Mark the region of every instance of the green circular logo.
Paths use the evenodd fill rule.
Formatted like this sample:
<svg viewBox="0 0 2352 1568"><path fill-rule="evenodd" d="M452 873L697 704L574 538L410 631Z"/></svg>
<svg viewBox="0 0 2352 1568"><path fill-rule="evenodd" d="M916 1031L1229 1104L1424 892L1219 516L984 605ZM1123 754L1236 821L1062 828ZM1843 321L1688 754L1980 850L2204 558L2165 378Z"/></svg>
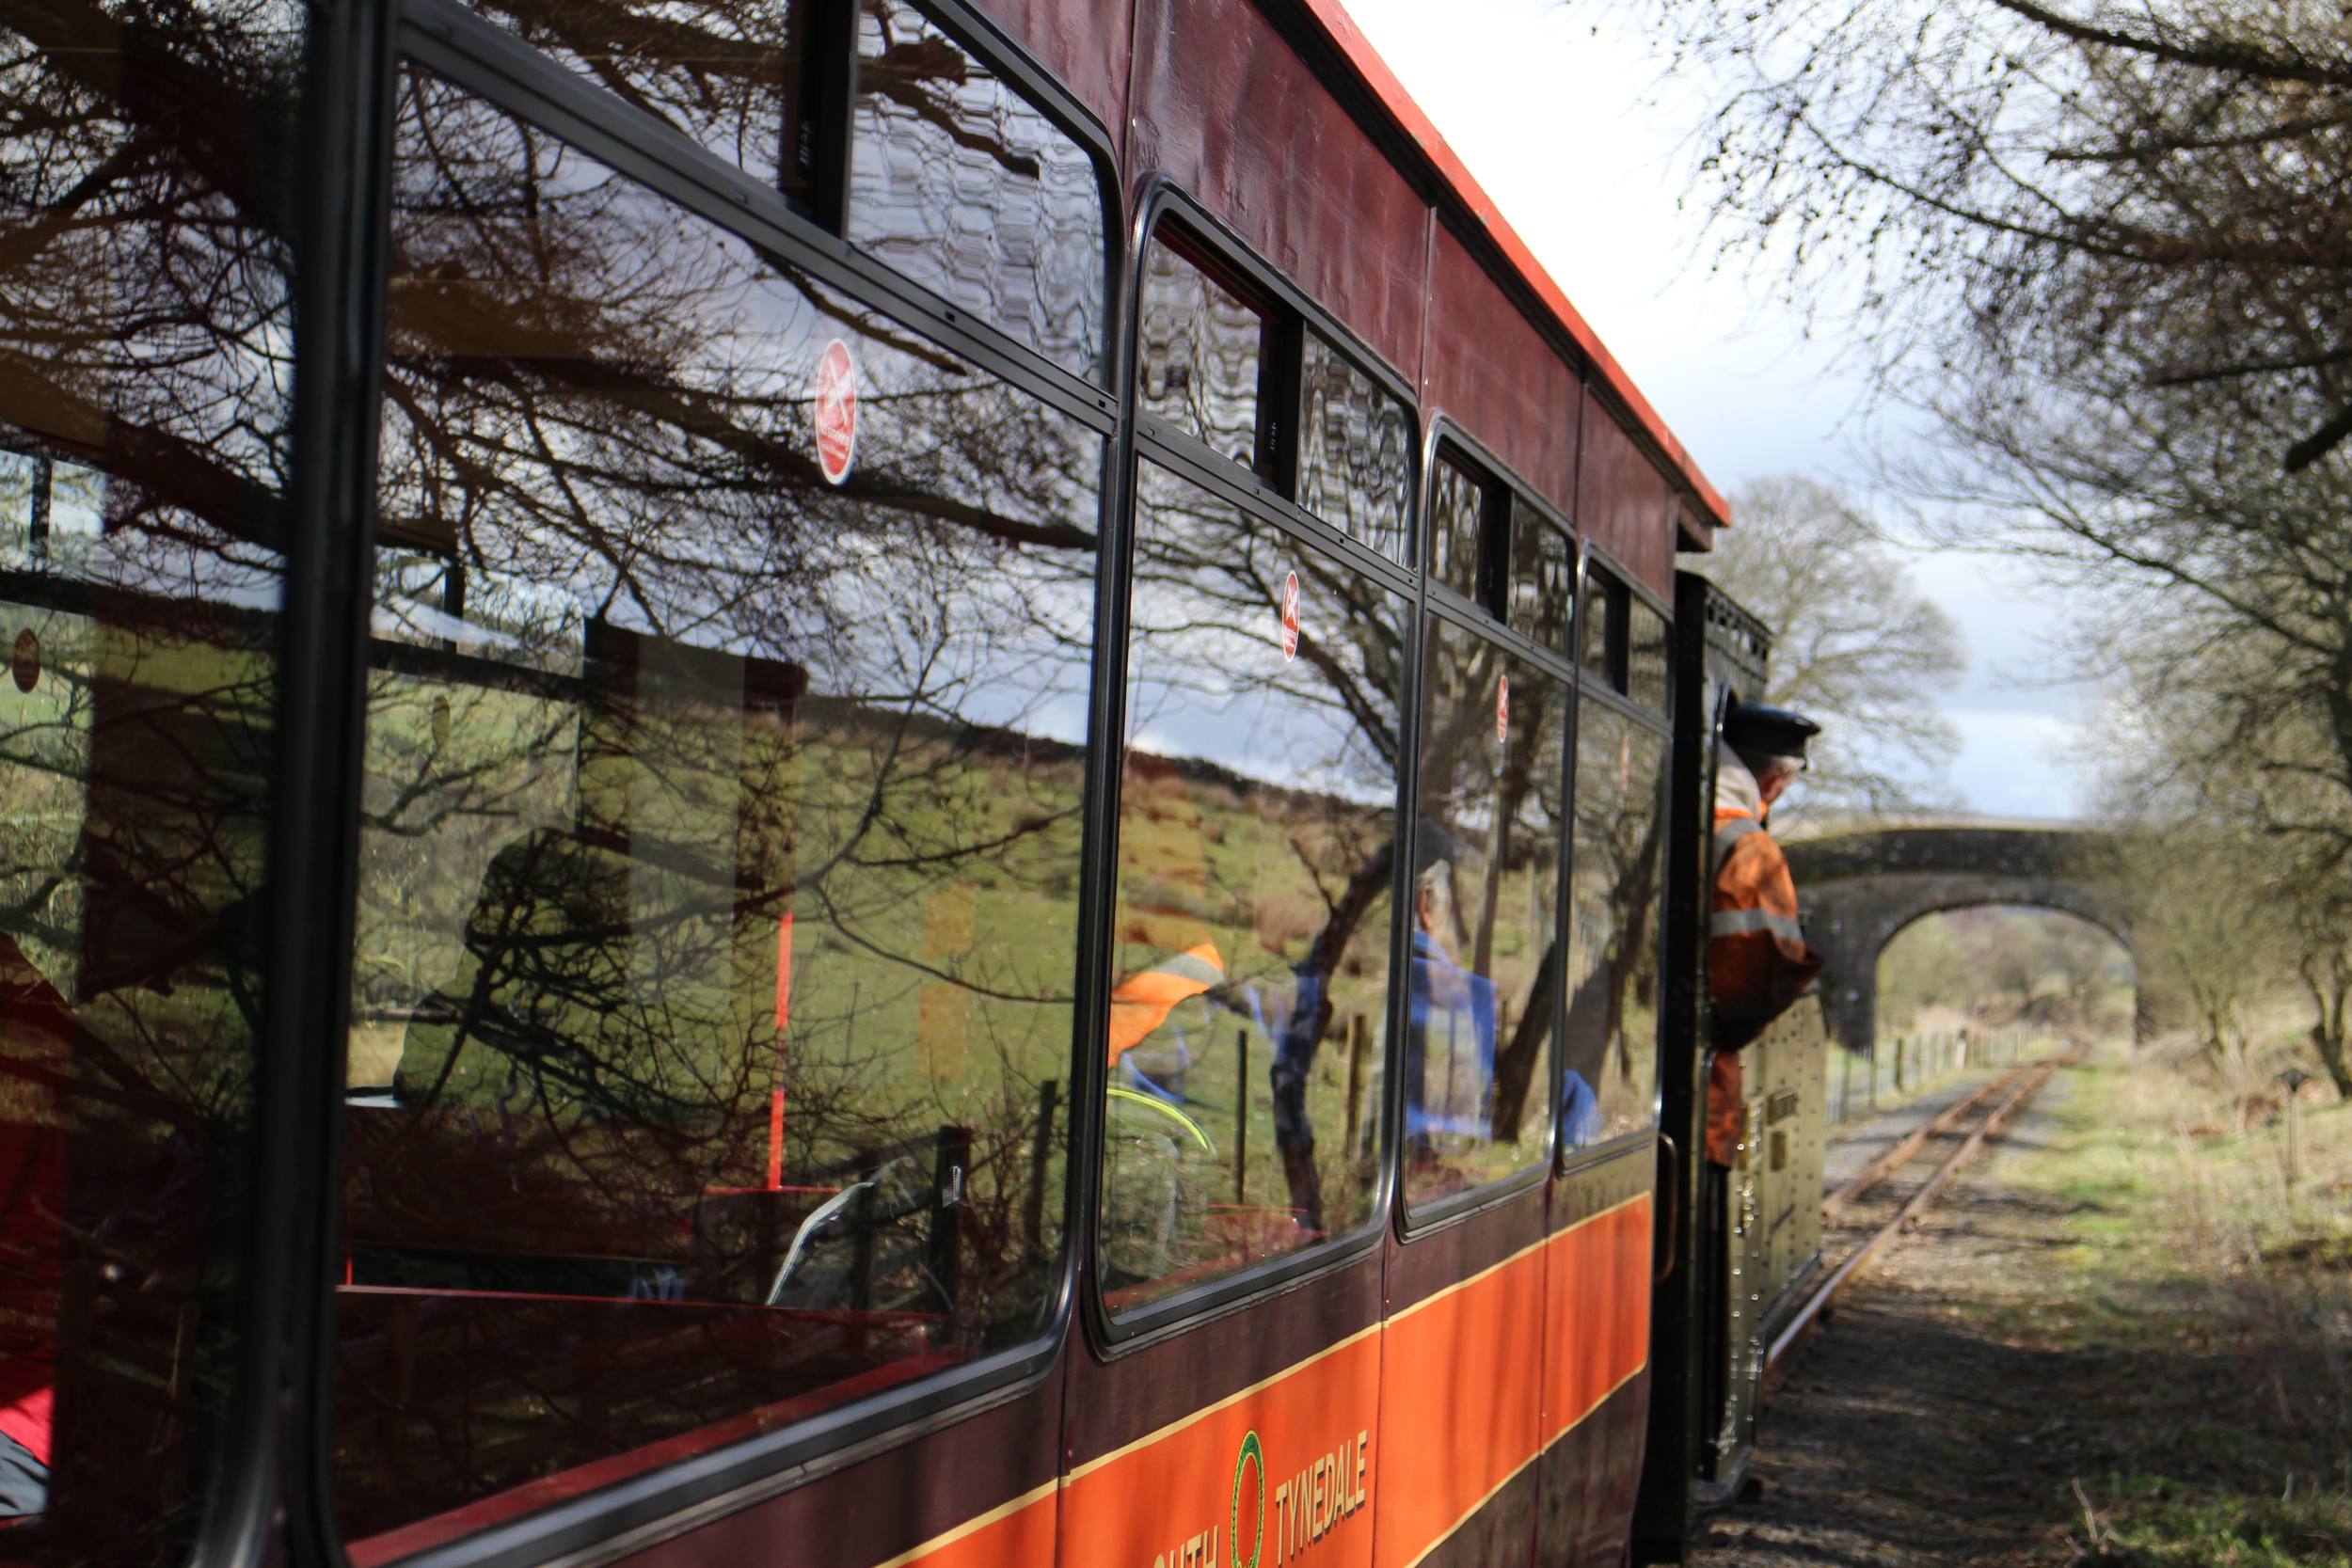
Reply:
<svg viewBox="0 0 2352 1568"><path fill-rule="evenodd" d="M1236 1462L1228 1534L1230 1544L1230 1568L1258 1568L1262 1552L1264 1517L1264 1464L1262 1444L1253 1429L1245 1435ZM1254 1464L1255 1469L1255 1500L1252 1553L1245 1565L1239 1551L1240 1531L1239 1524L1245 1477Z"/></svg>

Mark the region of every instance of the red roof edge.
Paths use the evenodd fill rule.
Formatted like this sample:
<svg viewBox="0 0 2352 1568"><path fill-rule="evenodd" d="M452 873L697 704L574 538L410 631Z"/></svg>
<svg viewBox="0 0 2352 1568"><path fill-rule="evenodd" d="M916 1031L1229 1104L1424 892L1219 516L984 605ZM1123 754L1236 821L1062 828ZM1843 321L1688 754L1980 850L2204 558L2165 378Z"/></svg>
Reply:
<svg viewBox="0 0 2352 1568"><path fill-rule="evenodd" d="M1730 507L1546 269L1337 0L1295 0L1323 29L1404 131L1421 150L1467 212L1478 220L1500 249L1675 467L1716 527L1731 526Z"/></svg>

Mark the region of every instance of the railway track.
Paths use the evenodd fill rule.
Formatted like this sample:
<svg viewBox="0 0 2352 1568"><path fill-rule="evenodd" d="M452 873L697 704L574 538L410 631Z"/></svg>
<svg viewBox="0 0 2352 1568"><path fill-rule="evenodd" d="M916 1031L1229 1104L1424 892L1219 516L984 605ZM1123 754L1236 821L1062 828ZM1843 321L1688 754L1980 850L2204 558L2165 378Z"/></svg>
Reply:
<svg viewBox="0 0 2352 1568"><path fill-rule="evenodd" d="M1980 1085L1878 1157L1844 1187L1823 1199L1824 1225L1867 1230L1834 1268L1772 1341L1765 1357L1768 1374L1896 1237L1911 1227L1966 1165L1980 1154L1987 1140L2040 1089L2059 1068L2082 1062L2089 1053L2078 1050L2014 1068ZM1940 1164L1903 1194L1884 1190L1925 1154L1949 1147ZM1875 1225L1851 1223L1857 1214L1894 1204L1891 1216Z"/></svg>

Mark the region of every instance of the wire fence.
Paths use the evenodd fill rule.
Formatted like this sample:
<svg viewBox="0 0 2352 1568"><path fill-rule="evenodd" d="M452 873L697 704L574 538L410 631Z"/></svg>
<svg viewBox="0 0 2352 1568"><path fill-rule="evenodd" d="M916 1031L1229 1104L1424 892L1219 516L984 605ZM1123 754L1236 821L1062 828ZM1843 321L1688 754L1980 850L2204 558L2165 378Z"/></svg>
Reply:
<svg viewBox="0 0 2352 1568"><path fill-rule="evenodd" d="M1865 1054L1834 1045L1828 1065L1827 1099L1830 1122L1835 1124L1898 1105L1956 1075L1976 1069L2011 1064L2021 1059L2038 1036L2020 1029L1986 1032L1964 1031L1898 1036L1879 1041L1876 1052Z"/></svg>

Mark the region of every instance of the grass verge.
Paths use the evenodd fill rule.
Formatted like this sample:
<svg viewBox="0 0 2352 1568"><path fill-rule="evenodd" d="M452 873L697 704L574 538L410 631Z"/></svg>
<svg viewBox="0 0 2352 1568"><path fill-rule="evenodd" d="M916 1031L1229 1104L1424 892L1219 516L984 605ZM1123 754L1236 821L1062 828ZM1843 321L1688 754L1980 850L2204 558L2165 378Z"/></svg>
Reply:
<svg viewBox="0 0 2352 1568"><path fill-rule="evenodd" d="M2296 1105L2296 1180L2288 1180L2286 1117L2241 1129L2236 1101L2189 1064L2112 1051L2071 1075L2070 1090L2048 1106L2049 1138L2007 1151L2001 1182L2064 1214L2042 1259L1982 1299L1986 1331L2049 1358L2048 1423L2017 1441L2060 1442L2076 1472L2071 1486L2078 1514L2062 1545L2084 1568L2262 1568L2284 1563L2352 1565L2352 1419L2347 1417L2347 1352L2352 1331L2352 1109L2309 1101Z"/></svg>

